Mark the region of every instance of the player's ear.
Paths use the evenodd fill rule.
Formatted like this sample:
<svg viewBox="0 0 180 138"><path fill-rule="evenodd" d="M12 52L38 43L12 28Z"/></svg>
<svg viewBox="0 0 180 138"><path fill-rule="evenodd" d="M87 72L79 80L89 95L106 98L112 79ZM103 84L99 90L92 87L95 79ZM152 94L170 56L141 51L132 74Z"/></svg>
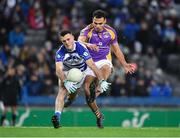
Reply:
<svg viewBox="0 0 180 138"><path fill-rule="evenodd" d="M58 38L61 43L62 41L62 37L60 35Z"/></svg>
<svg viewBox="0 0 180 138"><path fill-rule="evenodd" d="M106 17L104 20L104 24L107 22Z"/></svg>

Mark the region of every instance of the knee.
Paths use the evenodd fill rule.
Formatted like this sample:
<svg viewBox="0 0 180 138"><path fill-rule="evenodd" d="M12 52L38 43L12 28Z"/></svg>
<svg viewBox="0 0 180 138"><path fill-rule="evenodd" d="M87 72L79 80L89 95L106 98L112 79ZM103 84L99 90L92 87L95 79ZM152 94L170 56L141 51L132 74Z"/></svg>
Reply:
<svg viewBox="0 0 180 138"><path fill-rule="evenodd" d="M63 101L66 95L66 91L63 89L61 89L58 93L57 98L59 101Z"/></svg>
<svg viewBox="0 0 180 138"><path fill-rule="evenodd" d="M58 96L57 95L56 100L58 103L62 103L64 101L64 97L60 96Z"/></svg>
<svg viewBox="0 0 180 138"><path fill-rule="evenodd" d="M85 93L88 94L89 92L89 87L84 87Z"/></svg>

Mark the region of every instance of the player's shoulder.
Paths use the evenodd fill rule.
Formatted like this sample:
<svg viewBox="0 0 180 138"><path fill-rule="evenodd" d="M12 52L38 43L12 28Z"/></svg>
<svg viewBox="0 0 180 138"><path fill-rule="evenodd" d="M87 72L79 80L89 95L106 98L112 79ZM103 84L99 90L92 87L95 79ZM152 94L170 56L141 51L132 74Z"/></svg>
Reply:
<svg viewBox="0 0 180 138"><path fill-rule="evenodd" d="M115 34L116 32L116 30L114 28L107 24L105 24L105 29L107 29L113 31Z"/></svg>
<svg viewBox="0 0 180 138"><path fill-rule="evenodd" d="M93 25L91 24L88 25L81 30L89 30L93 29Z"/></svg>
<svg viewBox="0 0 180 138"><path fill-rule="evenodd" d="M88 25L81 30L81 34L85 32L88 32L93 29L93 26L94 25L90 24Z"/></svg>
<svg viewBox="0 0 180 138"><path fill-rule="evenodd" d="M83 48L87 49L87 48L82 42L76 41L75 40L76 48L77 49L85 49Z"/></svg>
<svg viewBox="0 0 180 138"><path fill-rule="evenodd" d="M65 51L65 46L64 45L60 45L58 50L55 52L58 53Z"/></svg>

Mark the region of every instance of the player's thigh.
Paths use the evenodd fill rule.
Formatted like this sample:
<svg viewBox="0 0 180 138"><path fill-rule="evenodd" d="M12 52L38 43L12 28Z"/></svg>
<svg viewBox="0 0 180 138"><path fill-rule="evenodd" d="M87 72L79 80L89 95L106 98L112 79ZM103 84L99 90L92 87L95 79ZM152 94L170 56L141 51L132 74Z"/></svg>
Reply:
<svg viewBox="0 0 180 138"><path fill-rule="evenodd" d="M95 77L93 76L88 75L85 77L84 86L85 84L85 88L86 86L89 87L91 83L95 80Z"/></svg>
<svg viewBox="0 0 180 138"><path fill-rule="evenodd" d="M107 80L110 75L112 71L112 68L108 65L103 65L100 69L102 75L105 80Z"/></svg>
<svg viewBox="0 0 180 138"><path fill-rule="evenodd" d="M96 62L95 63L98 69L100 69L102 75L104 79L107 79L110 75L112 71L113 66L111 61L104 59L105 60L101 60Z"/></svg>

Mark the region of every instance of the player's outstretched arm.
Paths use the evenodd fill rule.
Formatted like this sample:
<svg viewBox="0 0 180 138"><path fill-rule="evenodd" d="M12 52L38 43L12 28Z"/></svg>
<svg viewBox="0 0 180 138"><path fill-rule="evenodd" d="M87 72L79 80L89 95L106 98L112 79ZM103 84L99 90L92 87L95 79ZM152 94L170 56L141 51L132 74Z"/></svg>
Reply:
<svg viewBox="0 0 180 138"><path fill-rule="evenodd" d="M116 56L118 60L121 64L125 72L126 73L130 73L130 74L134 73L137 69L137 65L134 63L127 63L125 59L124 55L119 47L119 45L120 44L116 43L112 45L112 50Z"/></svg>
<svg viewBox="0 0 180 138"><path fill-rule="evenodd" d="M66 78L63 71L63 63L61 62L56 62L56 66L55 64L56 69L56 73L57 77L61 80L62 83Z"/></svg>

